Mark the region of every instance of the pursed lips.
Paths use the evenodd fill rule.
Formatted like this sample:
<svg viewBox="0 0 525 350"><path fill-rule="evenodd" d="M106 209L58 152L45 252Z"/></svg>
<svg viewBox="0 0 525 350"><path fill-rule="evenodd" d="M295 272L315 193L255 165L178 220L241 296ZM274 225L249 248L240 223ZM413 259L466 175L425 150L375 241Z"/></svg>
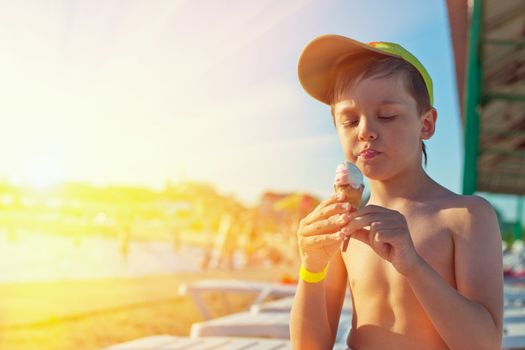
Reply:
<svg viewBox="0 0 525 350"><path fill-rule="evenodd" d="M380 152L377 151L372 149L365 149L359 153L359 157L366 158L364 159L369 159L374 157L378 155Z"/></svg>

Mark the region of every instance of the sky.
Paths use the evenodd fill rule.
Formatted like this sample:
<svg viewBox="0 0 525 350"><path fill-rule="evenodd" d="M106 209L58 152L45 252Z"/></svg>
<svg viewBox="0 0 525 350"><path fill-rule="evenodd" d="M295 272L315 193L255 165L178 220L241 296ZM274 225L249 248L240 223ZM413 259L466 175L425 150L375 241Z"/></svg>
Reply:
<svg viewBox="0 0 525 350"><path fill-rule="evenodd" d="M44 186L61 180L80 180L102 185L117 183L162 188L166 181L192 180L212 183L220 192L233 195L248 204L254 204L264 191L306 191L321 197L331 195L334 167L344 158L331 122L329 108L309 97L297 82L296 67L301 50L315 36L328 33L344 35L362 41L392 41L400 43L418 57L433 77L438 121L436 134L427 144L429 158L428 173L437 181L454 192L461 192L463 145L445 1L408 0L397 1L275 0L203 0L199 1L155 0L48 0L0 1L0 121L0 177ZM511 200L493 197L494 202L509 207Z"/></svg>

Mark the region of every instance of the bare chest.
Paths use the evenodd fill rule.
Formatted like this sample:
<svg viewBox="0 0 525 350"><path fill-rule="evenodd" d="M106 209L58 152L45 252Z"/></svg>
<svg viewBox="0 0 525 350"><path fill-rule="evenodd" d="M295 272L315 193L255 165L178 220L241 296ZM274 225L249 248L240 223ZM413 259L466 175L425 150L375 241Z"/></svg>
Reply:
<svg viewBox="0 0 525 350"><path fill-rule="evenodd" d="M403 298L409 287L402 275L397 272L389 262L379 257L368 244L351 238L347 251L343 255L348 273L350 287L354 296L365 294L370 297L376 295L382 299L386 297L394 297ZM452 232L447 226L447 222L442 222L437 215L426 215L422 213L412 214L405 214L411 237L418 254L438 272L451 286L455 287L453 259L454 249Z"/></svg>

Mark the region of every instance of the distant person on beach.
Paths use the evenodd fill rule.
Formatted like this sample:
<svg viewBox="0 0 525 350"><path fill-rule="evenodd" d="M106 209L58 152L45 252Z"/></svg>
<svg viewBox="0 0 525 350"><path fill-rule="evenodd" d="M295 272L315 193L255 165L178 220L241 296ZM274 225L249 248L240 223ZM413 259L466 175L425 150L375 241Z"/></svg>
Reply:
<svg viewBox="0 0 525 350"><path fill-rule="evenodd" d="M260 262L259 253L265 248L263 239L262 234L259 215L256 210L253 209L246 212L243 219L244 223L243 228L243 249L245 264L247 266L257 266Z"/></svg>
<svg viewBox="0 0 525 350"><path fill-rule="evenodd" d="M217 269L224 269L230 272L234 267L234 257L237 247L237 242L239 231L238 219L239 211L235 209L230 209L224 213L221 219L215 244L215 254L212 266Z"/></svg>
<svg viewBox="0 0 525 350"><path fill-rule="evenodd" d="M210 264L212 261L214 248L213 243L213 241L209 241L211 242L206 243L202 250L202 255L199 261L199 265L200 269L205 271L209 269L210 268Z"/></svg>
<svg viewBox="0 0 525 350"><path fill-rule="evenodd" d="M298 66L299 80L306 91L313 97L330 106L333 121L346 161L354 164L369 181L370 197L364 208L354 210L346 203L344 197L333 196L322 202L301 221L297 233L301 261L300 278L292 309L290 330L293 349L332 349L346 292L348 286L352 297L353 312L352 323L346 342L348 348L361 350L480 349L494 350L502 348L503 278L501 241L496 215L490 204L480 197L455 194L434 181L425 171L422 164L426 159L425 140L431 139L435 131L437 113L433 103L432 81L427 71L417 59L398 44L382 42L363 43L338 35L326 35L314 39L303 49ZM347 251L343 252L342 244L346 237L350 238Z"/></svg>
<svg viewBox="0 0 525 350"><path fill-rule="evenodd" d="M128 259L130 247L130 243L132 230L132 224L131 219L125 218L120 224L118 233L119 247L119 253L121 265L126 265Z"/></svg>
<svg viewBox="0 0 525 350"><path fill-rule="evenodd" d="M182 245L181 232L179 225L178 225L176 220L170 218L170 219L167 220L167 228L172 241L172 249L174 253L176 253L180 250Z"/></svg>

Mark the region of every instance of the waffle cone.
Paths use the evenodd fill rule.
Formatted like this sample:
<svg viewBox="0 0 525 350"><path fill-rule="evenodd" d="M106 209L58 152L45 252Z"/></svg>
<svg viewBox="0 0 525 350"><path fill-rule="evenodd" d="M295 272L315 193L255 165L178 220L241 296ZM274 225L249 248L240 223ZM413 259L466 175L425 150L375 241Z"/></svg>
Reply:
<svg viewBox="0 0 525 350"><path fill-rule="evenodd" d="M346 194L345 195L346 202L348 202L354 209L358 209L360 204L364 188L364 186L361 186L357 189L349 185L345 185L343 186L334 186L334 189L337 194L342 193Z"/></svg>

